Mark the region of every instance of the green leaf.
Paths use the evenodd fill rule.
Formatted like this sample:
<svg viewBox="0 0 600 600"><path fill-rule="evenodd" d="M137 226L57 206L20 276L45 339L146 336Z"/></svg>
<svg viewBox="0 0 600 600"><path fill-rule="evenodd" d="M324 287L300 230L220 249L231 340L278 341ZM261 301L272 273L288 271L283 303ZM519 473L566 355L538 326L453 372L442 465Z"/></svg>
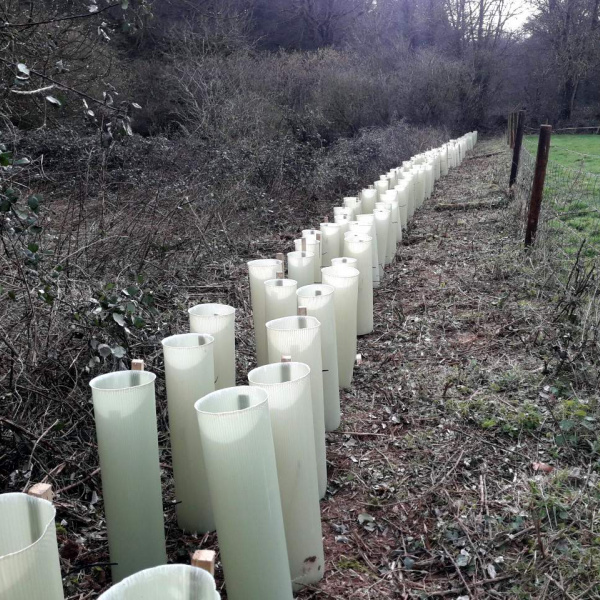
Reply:
<svg viewBox="0 0 600 600"><path fill-rule="evenodd" d="M575 422L571 420L562 420L560 423L560 429L563 431L569 431L575 427Z"/></svg>
<svg viewBox="0 0 600 600"><path fill-rule="evenodd" d="M0 154L0 166L10 166L12 163L12 152L10 151L6 151L1 153Z"/></svg>
<svg viewBox="0 0 600 600"><path fill-rule="evenodd" d="M30 162L29 158L23 157L12 162L13 166L25 166L31 163Z"/></svg>
<svg viewBox="0 0 600 600"><path fill-rule="evenodd" d="M17 65L17 69L21 74L25 76L29 76L30 75L30 71L28 67L23 63L18 63Z"/></svg>
<svg viewBox="0 0 600 600"><path fill-rule="evenodd" d="M145 324L145 320L140 317L135 317L133 321L133 325L137 328L139 329L142 328Z"/></svg>
<svg viewBox="0 0 600 600"><path fill-rule="evenodd" d="M115 322L122 327L126 326L125 325L125 321L123 316L119 313L112 313L112 317Z"/></svg>
<svg viewBox="0 0 600 600"><path fill-rule="evenodd" d="M127 10L129 6L129 0L122 0L121 3L121 7L123 10Z"/></svg>
<svg viewBox="0 0 600 600"><path fill-rule="evenodd" d="M43 228L39 226L35 225L33 225L29 227L29 231L32 233L37 234L41 233L43 230Z"/></svg>
<svg viewBox="0 0 600 600"><path fill-rule="evenodd" d="M35 254L39 249L39 246L35 243L31 242L33 243L28 244L27 248L33 253Z"/></svg>
<svg viewBox="0 0 600 600"><path fill-rule="evenodd" d="M31 210L35 212L37 212L38 211L41 199L41 196L37 195L33 195L28 198L28 205Z"/></svg>

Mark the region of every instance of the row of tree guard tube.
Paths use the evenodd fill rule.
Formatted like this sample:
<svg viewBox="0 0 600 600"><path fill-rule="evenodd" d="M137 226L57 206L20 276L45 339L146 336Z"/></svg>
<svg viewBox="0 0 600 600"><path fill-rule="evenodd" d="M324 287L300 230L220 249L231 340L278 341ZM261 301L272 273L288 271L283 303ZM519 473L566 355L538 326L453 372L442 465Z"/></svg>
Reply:
<svg viewBox="0 0 600 600"><path fill-rule="evenodd" d="M340 426L340 388L351 387L358 337L373 331L373 289L379 285L385 266L394 259L403 229L432 192L436 180L461 163L478 139L475 131L435 149L413 157L334 210L334 222L322 222L318 230L306 229L287 257L288 279L284 278L284 261L280 258L249 261L248 265L258 367L248 374L249 385L235 387L235 308L221 304L202 304L189 309L191 332L163 339L163 348L178 527L199 534L217 530L228 600L290 600L295 589L318 582L325 572L319 501L327 492L325 433ZM155 401L155 374L135 370L107 373L91 380L113 587L99 597L104 600L219 600L213 576L202 569L184 565L167 565ZM52 503L21 493L0 494L0 599L5 600L64 600Z"/></svg>

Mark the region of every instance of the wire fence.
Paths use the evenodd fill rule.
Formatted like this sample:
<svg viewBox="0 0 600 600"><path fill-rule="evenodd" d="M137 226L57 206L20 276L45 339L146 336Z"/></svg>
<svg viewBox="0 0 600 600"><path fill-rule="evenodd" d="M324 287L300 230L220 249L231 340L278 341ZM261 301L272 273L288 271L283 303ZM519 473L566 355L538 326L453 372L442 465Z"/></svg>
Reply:
<svg viewBox="0 0 600 600"><path fill-rule="evenodd" d="M567 344L578 352L585 352L590 348L594 354L600 351L600 239L600 175L588 172L582 168L570 168L552 159L551 149L546 171L540 217L534 245L529 248L528 257L533 277L540 283L541 290L555 306L555 314L551 315L552 321L564 331L569 340ZM525 231L536 166L536 157L523 146L520 155L517 180L511 191L514 198L518 221L522 224L522 233ZM505 180L508 185L508 175Z"/></svg>

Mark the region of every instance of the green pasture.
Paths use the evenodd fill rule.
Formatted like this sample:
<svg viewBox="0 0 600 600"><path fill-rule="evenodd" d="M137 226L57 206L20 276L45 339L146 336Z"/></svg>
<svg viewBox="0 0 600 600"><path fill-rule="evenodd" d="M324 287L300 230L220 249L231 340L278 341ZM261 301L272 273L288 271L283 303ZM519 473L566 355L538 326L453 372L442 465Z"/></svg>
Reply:
<svg viewBox="0 0 600 600"><path fill-rule="evenodd" d="M597 255L600 251L600 135L554 134L552 138L544 192L545 201L551 202L559 217L550 223L550 227L565 236L566 250L570 253L576 251L583 239L587 240L588 250L586 254ZM534 156L537 149L537 134L524 137L524 147Z"/></svg>

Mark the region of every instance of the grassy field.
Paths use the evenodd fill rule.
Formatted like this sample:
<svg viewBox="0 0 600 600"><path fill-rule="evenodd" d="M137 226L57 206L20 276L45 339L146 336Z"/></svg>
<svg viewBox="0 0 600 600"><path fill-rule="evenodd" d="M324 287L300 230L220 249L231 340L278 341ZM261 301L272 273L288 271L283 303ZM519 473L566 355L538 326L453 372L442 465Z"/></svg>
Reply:
<svg viewBox="0 0 600 600"><path fill-rule="evenodd" d="M576 251L583 239L587 239L588 247L586 254L596 256L600 251L600 135L553 135L551 143L550 159L546 175L545 196L550 201L560 218L549 223L550 227L565 234L568 240L566 249L570 253ZM524 141L525 147L531 154L535 155L537 144L537 136L526 136Z"/></svg>

